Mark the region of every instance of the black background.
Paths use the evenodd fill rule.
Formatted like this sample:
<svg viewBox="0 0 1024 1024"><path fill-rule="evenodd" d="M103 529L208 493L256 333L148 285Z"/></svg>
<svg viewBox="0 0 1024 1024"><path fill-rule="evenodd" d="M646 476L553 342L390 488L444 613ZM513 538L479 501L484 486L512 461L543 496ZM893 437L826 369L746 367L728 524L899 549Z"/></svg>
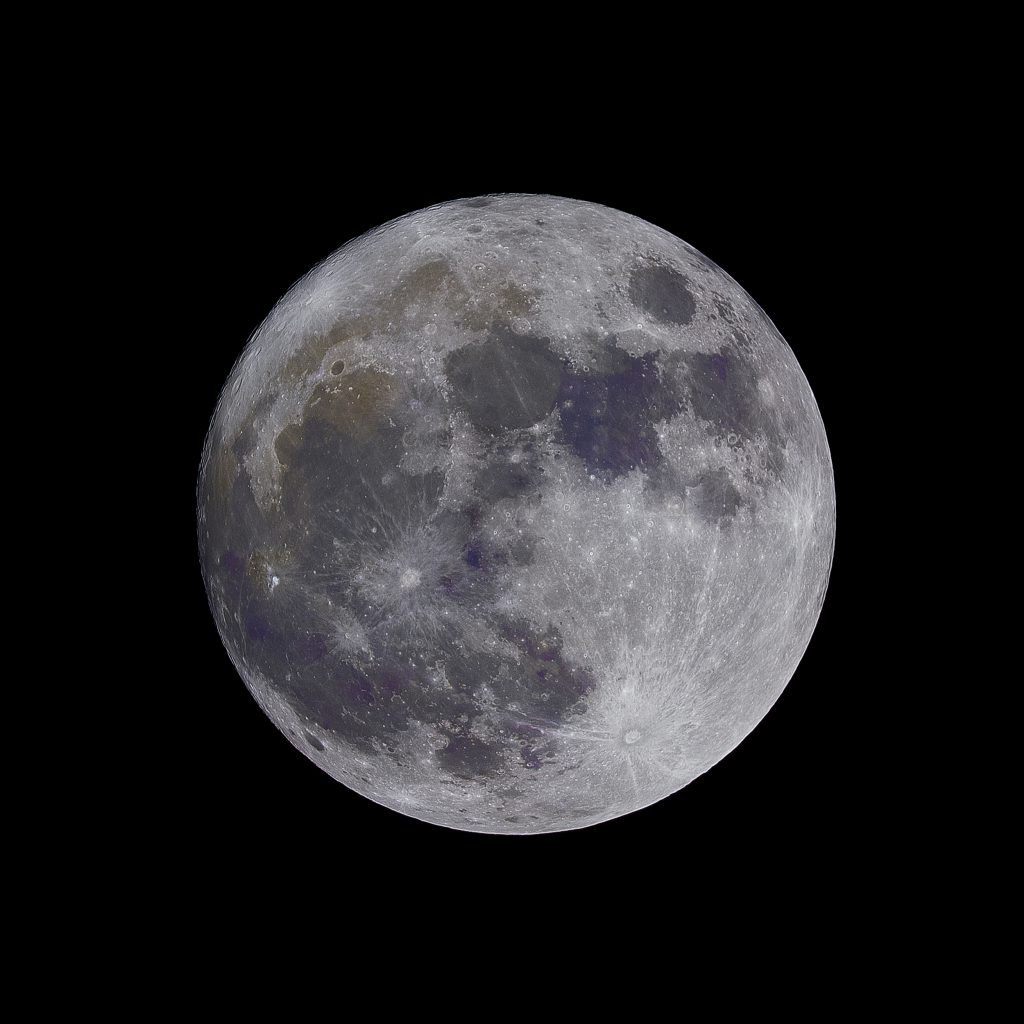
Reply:
<svg viewBox="0 0 1024 1024"><path fill-rule="evenodd" d="M815 885L847 886L886 850L890 783L877 770L884 730L864 697L865 688L892 685L870 650L880 642L870 629L869 534L873 511L864 489L876 437L865 412L884 413L885 391L867 387L868 372L856 356L878 325L879 310L865 308L864 268L873 215L868 193L876 168L871 152L851 145L852 124L807 123L791 135L774 131L710 145L724 128L710 125L685 145L666 146L641 129L611 137L553 125L544 138L508 140L505 132L415 131L416 118L400 132L352 126L347 144L282 139L272 125L250 133L201 122L170 159L175 233L182 254L178 284L188 323L178 323L181 376L177 443L181 473L170 527L181 547L175 566L175 642L165 653L166 695L158 714L167 734L167 786L160 810L162 842L200 900L236 890L266 902L265 880L283 880L280 899L352 911L424 901L497 902L506 910L551 901L586 901L597 887L616 903L670 899L679 907L705 890L805 892ZM449 199L502 191L541 192L598 202L644 218L688 241L732 275L767 312L792 347L815 393L832 450L839 520L832 578L818 626L795 675L763 722L723 761L678 793L642 811L585 830L532 837L487 836L448 830L401 816L347 790L295 750L259 710L224 652L207 606L195 546L194 491L201 446L221 385L252 331L296 278L349 239L403 213Z"/></svg>

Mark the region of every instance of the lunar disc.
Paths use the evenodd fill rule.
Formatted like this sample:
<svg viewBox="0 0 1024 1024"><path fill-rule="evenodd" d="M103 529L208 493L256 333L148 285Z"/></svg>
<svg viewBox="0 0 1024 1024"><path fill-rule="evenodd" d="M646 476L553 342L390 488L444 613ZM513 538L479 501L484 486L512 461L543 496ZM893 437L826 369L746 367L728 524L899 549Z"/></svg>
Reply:
<svg viewBox="0 0 1024 1024"><path fill-rule="evenodd" d="M200 555L211 608L230 658L261 707L297 748L345 786L398 812L444 826L490 833L539 833L584 827L634 811L679 790L731 751L765 715L790 679L811 637L826 591L834 540L835 497L829 449L816 402L795 357L768 317L735 281L687 243L634 216L591 203L540 195L497 195L446 203L402 217L345 245L290 288L249 342L223 388L207 437L197 491Z"/></svg>

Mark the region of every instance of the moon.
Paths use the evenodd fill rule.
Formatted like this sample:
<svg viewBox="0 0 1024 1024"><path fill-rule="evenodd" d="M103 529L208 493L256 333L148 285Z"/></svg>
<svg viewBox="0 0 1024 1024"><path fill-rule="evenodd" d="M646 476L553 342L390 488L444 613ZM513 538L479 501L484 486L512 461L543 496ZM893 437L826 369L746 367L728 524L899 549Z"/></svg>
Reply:
<svg viewBox="0 0 1024 1024"><path fill-rule="evenodd" d="M261 708L299 750L346 787L397 812L441 826L486 833L542 833L586 827L635 811L678 791L729 753L762 720L793 674L812 635L825 596L834 545L835 499L830 451L814 397L791 349L759 306L730 276L690 245L639 218L601 205L543 195L505 194L448 202L401 217L345 245L299 280L274 307L241 354L217 403L202 456L197 497L201 564L211 609L226 651Z"/></svg>

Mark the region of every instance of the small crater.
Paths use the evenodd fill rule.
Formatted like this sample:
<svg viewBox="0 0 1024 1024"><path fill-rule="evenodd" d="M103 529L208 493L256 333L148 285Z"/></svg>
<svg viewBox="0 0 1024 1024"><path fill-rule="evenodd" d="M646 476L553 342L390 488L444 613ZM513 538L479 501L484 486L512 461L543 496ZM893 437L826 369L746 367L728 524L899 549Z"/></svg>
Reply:
<svg viewBox="0 0 1024 1024"><path fill-rule="evenodd" d="M343 360L338 360L332 365L331 370L332 375L338 375L342 374L345 368L345 364Z"/></svg>
<svg viewBox="0 0 1024 1024"><path fill-rule="evenodd" d="M304 737L311 746L319 752L325 751L325 746L319 738L307 731L304 731Z"/></svg>
<svg viewBox="0 0 1024 1024"><path fill-rule="evenodd" d="M535 771L541 769L541 761L536 751L529 747L524 746L521 750L521 759L522 763L527 769Z"/></svg>

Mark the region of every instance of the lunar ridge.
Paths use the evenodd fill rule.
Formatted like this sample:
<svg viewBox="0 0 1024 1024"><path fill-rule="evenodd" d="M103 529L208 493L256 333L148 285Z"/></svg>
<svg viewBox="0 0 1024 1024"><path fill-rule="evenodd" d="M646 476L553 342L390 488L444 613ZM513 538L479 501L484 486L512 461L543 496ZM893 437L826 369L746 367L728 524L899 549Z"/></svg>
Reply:
<svg viewBox="0 0 1024 1024"><path fill-rule="evenodd" d="M549 196L506 194L449 202L401 217L345 245L292 286L252 337L221 392L204 448L197 494L200 557L211 609L230 658L260 706L298 749L345 786L403 814L455 829L520 835L584 827L629 813L676 792L719 761L757 725L790 680L813 632L825 595L834 545L835 497L830 454L818 407L793 353L765 313L732 278L687 243L636 217L596 204Z"/></svg>

